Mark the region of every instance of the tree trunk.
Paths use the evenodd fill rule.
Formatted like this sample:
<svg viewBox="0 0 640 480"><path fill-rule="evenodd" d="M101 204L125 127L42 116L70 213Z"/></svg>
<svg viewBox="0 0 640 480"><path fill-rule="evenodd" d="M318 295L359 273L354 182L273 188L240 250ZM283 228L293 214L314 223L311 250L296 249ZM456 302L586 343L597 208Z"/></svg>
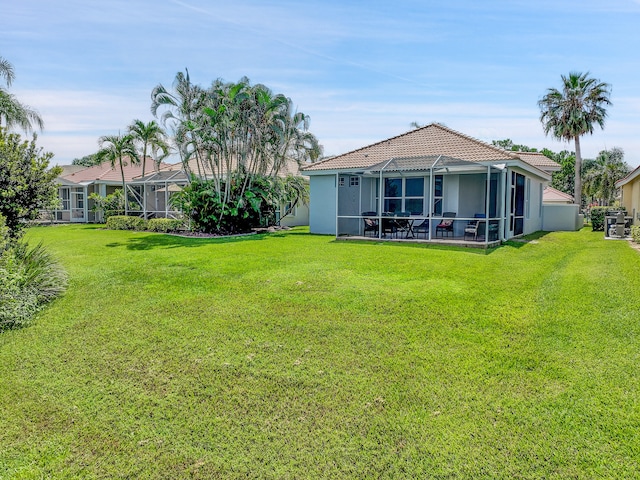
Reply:
<svg viewBox="0 0 640 480"><path fill-rule="evenodd" d="M126 190L125 177L123 168L123 164L122 157L119 157L119 164L121 173L123 189L122 191L124 196L124 201L125 215L127 215L128 206L127 203L127 194Z"/></svg>
<svg viewBox="0 0 640 480"><path fill-rule="evenodd" d="M575 152L576 156L575 163L574 186L574 203L578 205L581 209L582 203L582 187L581 174L582 162L579 136L575 136Z"/></svg>

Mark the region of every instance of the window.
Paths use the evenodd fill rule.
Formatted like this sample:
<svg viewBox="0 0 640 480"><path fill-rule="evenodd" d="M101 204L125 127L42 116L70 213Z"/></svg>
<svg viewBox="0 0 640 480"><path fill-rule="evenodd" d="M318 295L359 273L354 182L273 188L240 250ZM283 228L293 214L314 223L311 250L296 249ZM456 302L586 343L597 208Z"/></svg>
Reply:
<svg viewBox="0 0 640 480"><path fill-rule="evenodd" d="M359 186L359 177L353 176L349 178L351 179L350 180L349 184L352 188L353 187Z"/></svg>
<svg viewBox="0 0 640 480"><path fill-rule="evenodd" d="M415 177L413 178L386 178L384 185L384 202L383 211L388 212L396 213L403 211L409 212L413 215L422 215L424 212L424 177Z"/></svg>
<svg viewBox="0 0 640 480"><path fill-rule="evenodd" d="M437 216L442 215L443 203L443 175L435 175L434 178L433 206L433 214Z"/></svg>
<svg viewBox="0 0 640 480"><path fill-rule="evenodd" d="M62 199L62 210L70 210L70 192L69 188L61 188L60 191L60 195Z"/></svg>
<svg viewBox="0 0 640 480"><path fill-rule="evenodd" d="M340 175L338 182L338 186L340 187L344 187L345 185L345 177L341 176Z"/></svg>

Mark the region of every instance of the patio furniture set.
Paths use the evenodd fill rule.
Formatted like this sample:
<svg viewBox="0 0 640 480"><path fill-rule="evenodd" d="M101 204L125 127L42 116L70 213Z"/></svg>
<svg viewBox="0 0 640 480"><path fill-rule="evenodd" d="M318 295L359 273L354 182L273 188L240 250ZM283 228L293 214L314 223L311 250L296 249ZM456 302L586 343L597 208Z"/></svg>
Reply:
<svg viewBox="0 0 640 480"><path fill-rule="evenodd" d="M412 217L410 212L385 212L379 217L376 212L369 211L362 214L364 225L364 234L366 237L370 231L372 238L381 233L382 237L405 238L403 239L418 238L422 233L427 240L430 228L431 219L422 217ZM441 219L435 228L435 237L454 236L454 224L456 212L444 212ZM486 218L484 214L476 214L474 219L467 222L464 231L464 240L470 237L477 241L481 231L480 227ZM421 220L419 224L414 223Z"/></svg>

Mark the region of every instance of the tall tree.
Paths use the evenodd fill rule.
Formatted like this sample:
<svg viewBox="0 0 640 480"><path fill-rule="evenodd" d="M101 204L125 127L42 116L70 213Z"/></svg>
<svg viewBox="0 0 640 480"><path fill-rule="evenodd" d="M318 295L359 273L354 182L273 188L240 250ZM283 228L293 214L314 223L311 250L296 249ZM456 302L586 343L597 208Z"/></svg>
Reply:
<svg viewBox="0 0 640 480"><path fill-rule="evenodd" d="M34 125L41 130L44 128L44 122L36 110L22 103L4 87L0 86L0 126L4 126L9 129L14 127L18 127L26 133L30 132L34 130ZM7 88L10 87L15 77L15 73L12 64L0 56L0 78L4 78Z"/></svg>
<svg viewBox="0 0 640 480"><path fill-rule="evenodd" d="M594 201L596 201L601 205L610 205L615 199L617 191L615 183L626 176L631 170L629 166L624 160L624 153L621 148L615 147L609 150L603 150L593 162L585 163L583 174L585 179L584 186L584 193Z"/></svg>
<svg viewBox="0 0 640 480"><path fill-rule="evenodd" d="M574 140L576 157L574 178L574 201L581 206L581 194L582 190L581 173L582 161L580 145L580 137L588 133L592 134L596 125L603 129L607 113L605 107L611 105L610 98L610 85L590 77L588 73L571 72L568 76L562 75L562 91L551 87L538 103L541 113L540 118L545 134L550 134L556 139L568 141Z"/></svg>
<svg viewBox="0 0 640 480"><path fill-rule="evenodd" d="M142 120L135 119L128 128L128 132L133 138L134 142L138 143L140 147L139 153L141 153L142 175L144 177L146 169L146 165L147 153L151 153L152 159L157 164L168 155L169 149L164 130L153 120L145 124Z"/></svg>
<svg viewBox="0 0 640 480"><path fill-rule="evenodd" d="M117 164L119 165L122 179L122 190L125 200L125 212L127 209L127 197L125 177L124 172L124 168L127 164L127 160L134 165L139 163L139 158L131 135L127 134L123 135L109 135L100 137L99 140L100 149L96 154L101 161L108 161L113 168Z"/></svg>

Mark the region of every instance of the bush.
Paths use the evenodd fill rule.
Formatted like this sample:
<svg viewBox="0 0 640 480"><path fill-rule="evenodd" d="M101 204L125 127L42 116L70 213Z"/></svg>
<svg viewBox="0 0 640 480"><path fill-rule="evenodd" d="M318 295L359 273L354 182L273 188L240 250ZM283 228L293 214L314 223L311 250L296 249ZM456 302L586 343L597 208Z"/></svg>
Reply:
<svg viewBox="0 0 640 480"><path fill-rule="evenodd" d="M27 244L8 237L8 231L4 224L4 217L0 216L0 277L2 281L0 285L0 331L8 329L26 326L37 312L46 304L62 293L66 287L66 274L41 243L30 250Z"/></svg>
<svg viewBox="0 0 640 480"><path fill-rule="evenodd" d="M131 216L126 216L118 215L109 217L106 223L106 228L114 230L134 230L139 231L147 229L147 221L141 217Z"/></svg>
<svg viewBox="0 0 640 480"><path fill-rule="evenodd" d="M625 211L625 207L615 208L608 206L597 206L591 208L591 213L592 231L604 231L605 225L605 216L616 213L620 211Z"/></svg>
<svg viewBox="0 0 640 480"><path fill-rule="evenodd" d="M275 219L275 212L278 205L279 199L275 194L274 182L270 177L254 175L247 189L243 189L243 182L236 177L222 186L222 190L218 190L218 186L215 181L195 179L181 191L172 196L172 204L186 214L190 219L193 230L209 233L230 234L249 232L251 228L261 226ZM229 190L226 197L224 188Z"/></svg>
<svg viewBox="0 0 640 480"><path fill-rule="evenodd" d="M49 169L49 163L53 153L43 153L41 148L36 147L36 136L30 141L23 141L18 134L8 133L6 129L0 127L0 214L4 216L4 222L9 229L10 235L17 238L26 222L37 218L41 209L46 209L59 203L58 190L55 180L62 170L58 167Z"/></svg>
<svg viewBox="0 0 640 480"><path fill-rule="evenodd" d="M639 243L640 243L640 226L638 225L631 227L631 236L634 242Z"/></svg>
<svg viewBox="0 0 640 480"><path fill-rule="evenodd" d="M116 189L113 193L103 197L96 193L91 193L88 198L94 202L92 209L95 213L102 212L103 214L103 222L105 222L112 216L123 215L125 210L124 200L124 196L121 189Z"/></svg>
<svg viewBox="0 0 640 480"><path fill-rule="evenodd" d="M185 229L185 225L182 219L157 218L153 219L150 219L147 224L147 229L150 231L163 233L180 231Z"/></svg>

